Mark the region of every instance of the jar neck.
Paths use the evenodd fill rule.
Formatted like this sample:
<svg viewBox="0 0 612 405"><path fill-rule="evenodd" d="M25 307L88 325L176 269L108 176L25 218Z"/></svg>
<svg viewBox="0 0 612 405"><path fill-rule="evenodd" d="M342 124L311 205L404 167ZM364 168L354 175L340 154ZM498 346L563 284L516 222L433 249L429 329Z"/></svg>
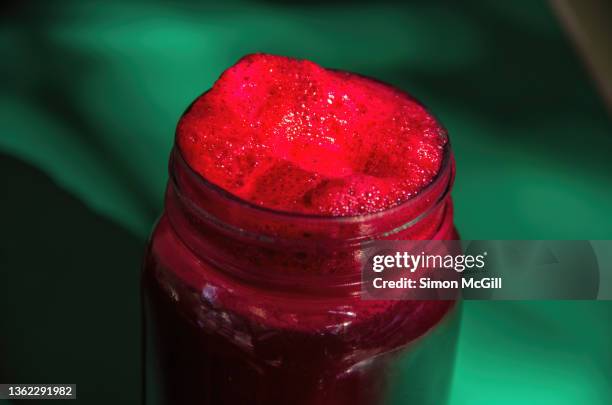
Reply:
<svg viewBox="0 0 612 405"><path fill-rule="evenodd" d="M442 166L434 181L413 198L397 206L377 213L346 217L315 216L277 211L258 206L237 197L211 183L195 172L185 161L179 149L176 145L171 154L169 168L169 180L166 196L166 214L175 233L197 257L215 269L251 285L283 291L310 293L353 294L360 289L360 251L372 241L383 239L434 239L448 214L446 204L454 177L454 164L449 145L445 151Z"/></svg>

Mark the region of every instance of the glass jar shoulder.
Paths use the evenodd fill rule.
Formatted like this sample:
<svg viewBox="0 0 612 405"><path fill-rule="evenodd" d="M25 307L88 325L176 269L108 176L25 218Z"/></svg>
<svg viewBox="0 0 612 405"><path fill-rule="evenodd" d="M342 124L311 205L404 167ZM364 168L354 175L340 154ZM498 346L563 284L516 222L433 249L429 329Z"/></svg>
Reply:
<svg viewBox="0 0 612 405"><path fill-rule="evenodd" d="M355 297L331 300L297 296L279 291L263 291L251 285L245 285L231 279L192 252L180 240L163 215L152 234L145 262L145 283L148 293L156 296L156 300L171 310L178 312L185 321L200 329L203 333L220 335L236 344L273 353L282 342L296 341L301 343L302 347L313 347L312 355L331 344L337 347L338 361L345 355L355 360L355 352L371 354L385 352L403 346L422 335L441 320L452 306L449 302L365 301Z"/></svg>

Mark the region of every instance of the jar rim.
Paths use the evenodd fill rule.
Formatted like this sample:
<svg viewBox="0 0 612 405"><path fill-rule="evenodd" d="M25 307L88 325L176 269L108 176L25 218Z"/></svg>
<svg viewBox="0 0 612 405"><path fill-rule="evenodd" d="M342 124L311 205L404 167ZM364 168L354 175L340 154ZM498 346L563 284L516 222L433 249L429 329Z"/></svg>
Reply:
<svg viewBox="0 0 612 405"><path fill-rule="evenodd" d="M247 210L251 210L257 213L275 217L281 220L302 220L310 222L316 222L334 224L365 222L403 211L419 202L419 198L435 188L440 180L446 178L453 166L453 159L450 138L447 134L443 152L442 162L438 171L428 184L408 199L385 209L369 213L343 216L337 215L322 215L288 211L280 210L256 204L234 194L215 184L193 169L186 160L177 142L175 142L170 158L170 177L172 182L177 183L172 177L174 161L182 166L190 176L196 181L198 185L235 204ZM450 190L453 180L452 175L448 177L449 183L442 195L435 200L442 201ZM413 220L418 221L422 214Z"/></svg>

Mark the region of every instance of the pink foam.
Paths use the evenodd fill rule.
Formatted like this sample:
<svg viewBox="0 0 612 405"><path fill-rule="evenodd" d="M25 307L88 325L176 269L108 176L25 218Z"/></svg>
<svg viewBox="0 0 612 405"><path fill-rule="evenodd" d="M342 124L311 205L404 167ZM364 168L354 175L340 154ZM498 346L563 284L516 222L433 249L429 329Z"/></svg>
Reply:
<svg viewBox="0 0 612 405"><path fill-rule="evenodd" d="M350 73L325 69L309 61L263 54L247 55L222 74L211 90L200 97L180 120L177 131L177 142L188 164L206 179L241 198L256 204L277 210L321 215L344 216L376 212L396 205L412 197L433 180L440 168L447 137L444 129L423 106L406 94L388 85Z"/></svg>

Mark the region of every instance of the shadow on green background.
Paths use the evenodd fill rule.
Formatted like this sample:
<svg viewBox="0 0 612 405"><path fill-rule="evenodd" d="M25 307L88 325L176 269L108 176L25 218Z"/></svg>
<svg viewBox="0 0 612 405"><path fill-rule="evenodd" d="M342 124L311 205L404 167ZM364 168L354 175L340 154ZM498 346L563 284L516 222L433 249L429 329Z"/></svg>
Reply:
<svg viewBox="0 0 612 405"><path fill-rule="evenodd" d="M131 403L138 403L138 367L140 342L138 296L140 254L143 250L142 240L92 211L81 202L65 192L38 170L6 155L0 155L0 181L6 191L2 200L2 245L0 249L0 275L1 283L0 306L3 310L0 322L0 379L3 383L34 382L76 383L82 403Z"/></svg>
<svg viewBox="0 0 612 405"><path fill-rule="evenodd" d="M263 51L312 59L326 66L355 71L393 83L423 100L448 126L457 158L458 174L454 193L457 225L466 239L611 239L612 125L591 83L545 2L468 1L459 3L399 2L174 2L68 1L57 4L16 2L4 11L0 35L2 91L0 95L0 142L3 192L0 202L3 235L0 250L0 380L10 382L77 382L82 404L133 403L138 395L138 272L142 246L161 205L168 155L177 119L190 101L210 86L219 74L246 52ZM468 302L465 308L451 404L609 404L612 399L612 306L607 302L486 303Z"/></svg>

